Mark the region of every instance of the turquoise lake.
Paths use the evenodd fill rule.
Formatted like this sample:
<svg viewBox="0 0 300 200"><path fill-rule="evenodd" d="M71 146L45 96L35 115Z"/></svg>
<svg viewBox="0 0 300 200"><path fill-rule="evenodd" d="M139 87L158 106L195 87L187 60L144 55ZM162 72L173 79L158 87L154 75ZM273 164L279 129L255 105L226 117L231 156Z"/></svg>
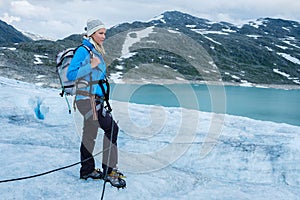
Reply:
<svg viewBox="0 0 300 200"><path fill-rule="evenodd" d="M158 105L168 107L181 107L195 109L206 112L225 113L227 114L241 116L259 120L271 121L279 123L286 123L298 126L300 126L300 90L290 90L267 88L246 87L236 86L216 86L192 84L178 84L162 85L148 84L142 85L126 84L111 85L111 98L115 100L148 105Z"/></svg>

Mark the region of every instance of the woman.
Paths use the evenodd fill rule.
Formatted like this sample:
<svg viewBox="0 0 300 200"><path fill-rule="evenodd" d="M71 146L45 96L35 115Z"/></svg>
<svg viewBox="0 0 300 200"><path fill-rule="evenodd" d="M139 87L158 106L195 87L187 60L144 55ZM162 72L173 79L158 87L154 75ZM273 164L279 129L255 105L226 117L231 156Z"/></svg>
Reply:
<svg viewBox="0 0 300 200"><path fill-rule="evenodd" d="M125 182L122 178L122 174L116 170L118 158L117 144L118 126L111 116L110 111L107 111L104 106L105 95L108 90L108 84L103 80L106 80L106 65L103 56L105 52L102 45L105 39L106 29L103 23L97 19L91 19L87 21L86 35L82 42L82 45L77 49L68 69L67 78L70 80L77 80L76 101L77 108L84 118L82 139L80 148L81 160L80 178L85 179L91 178L94 179L104 179L110 182L113 186L120 187L124 187ZM94 148L98 130L99 126L104 130L103 144L103 150L102 165L103 171L95 168L95 161L92 155Z"/></svg>

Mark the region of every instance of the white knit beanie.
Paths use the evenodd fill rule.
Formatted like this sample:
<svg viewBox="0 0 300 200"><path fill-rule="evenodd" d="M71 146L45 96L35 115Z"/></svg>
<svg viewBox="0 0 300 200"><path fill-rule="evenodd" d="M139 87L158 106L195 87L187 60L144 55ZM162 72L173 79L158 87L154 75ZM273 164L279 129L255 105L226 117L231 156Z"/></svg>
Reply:
<svg viewBox="0 0 300 200"><path fill-rule="evenodd" d="M89 19L87 22L87 28L86 26L87 36L89 36L90 37L93 33L102 28L105 28L105 26L100 20L96 19Z"/></svg>

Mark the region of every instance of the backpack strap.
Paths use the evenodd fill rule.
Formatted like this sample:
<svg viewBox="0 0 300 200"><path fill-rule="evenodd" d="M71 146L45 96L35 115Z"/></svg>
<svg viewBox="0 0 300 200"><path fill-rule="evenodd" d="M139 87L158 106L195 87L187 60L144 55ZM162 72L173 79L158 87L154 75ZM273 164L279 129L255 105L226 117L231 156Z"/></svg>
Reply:
<svg viewBox="0 0 300 200"><path fill-rule="evenodd" d="M75 50L76 53L76 50L80 47L84 47L90 54L91 56L92 54L92 50L86 45L82 44L78 46Z"/></svg>
<svg viewBox="0 0 300 200"><path fill-rule="evenodd" d="M106 105L104 108L106 108L109 113L110 111L111 113L112 109L110 105L109 100L110 86L106 76L104 80L94 81L92 79L92 73L90 73L90 80L88 83L89 87L90 85L90 90L89 92L80 90L79 91L76 85L76 96L77 94L79 95L86 96L90 97L92 110L88 112L85 116L86 120L87 119L92 115L94 120L97 120L97 114L96 114L99 109L99 103L96 107L95 101L100 99L100 101L105 101ZM96 84L98 84L101 89L102 93L104 95L104 99L103 97L100 97L94 94L92 94L92 86ZM81 46L85 47L89 52L91 55L92 57L92 50L88 47L87 46L82 44L78 47L77 48L75 51ZM107 88L107 90L106 92L103 84L106 84ZM74 102L74 110L75 108L75 101L76 97L75 95Z"/></svg>
<svg viewBox="0 0 300 200"><path fill-rule="evenodd" d="M100 80L98 81L98 85L99 85L101 89L103 94L104 94L104 100L106 103L106 107L109 112L113 111L112 110L111 106L110 105L109 100L110 86L108 81L106 77L104 80ZM105 90L103 84L105 83L107 87L107 91L105 93Z"/></svg>
<svg viewBox="0 0 300 200"><path fill-rule="evenodd" d="M73 108L75 112L76 110L76 104L75 106L76 97L78 93L78 82L82 81L80 80L82 79L78 79L75 83L76 90L74 91L76 91L75 96L73 102ZM84 47L89 53L91 57L92 55L92 50L86 45L83 44L79 45L74 51L74 55L76 51L81 47Z"/></svg>
<svg viewBox="0 0 300 200"><path fill-rule="evenodd" d="M76 94L84 96L87 96L91 98L92 99L96 100L105 101L106 105L105 107L110 113L112 110L112 109L109 102L110 86L109 82L108 81L106 77L104 80L94 81L89 82L90 87L91 89L92 85L98 84L101 89L103 95L105 96L101 97L98 97L100 96L91 93L91 91L89 92L80 90L76 90ZM107 89L105 92L104 84L106 84Z"/></svg>

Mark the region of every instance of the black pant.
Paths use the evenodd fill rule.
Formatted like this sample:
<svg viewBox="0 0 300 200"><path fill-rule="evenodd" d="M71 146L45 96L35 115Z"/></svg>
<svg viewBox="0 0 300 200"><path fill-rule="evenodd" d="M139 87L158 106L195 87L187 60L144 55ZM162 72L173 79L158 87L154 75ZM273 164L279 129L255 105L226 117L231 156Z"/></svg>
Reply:
<svg viewBox="0 0 300 200"><path fill-rule="evenodd" d="M104 174L106 171L108 174L113 170L111 169L116 167L118 159L118 154L117 143L118 131L119 129L117 123L113 119L110 113L106 112L103 112L103 102L100 109L97 112L98 122L97 120L93 120L93 116L91 116L87 119L84 119L83 127L83 131L81 145L80 149L81 161L81 165L80 174L85 175L91 173L95 168L95 161L92 156L95 145L95 141L97 137L98 128L100 127L104 131L103 142L102 166ZM81 114L84 116L92 109L90 99L86 99L84 100L80 100L76 102L77 107Z"/></svg>

